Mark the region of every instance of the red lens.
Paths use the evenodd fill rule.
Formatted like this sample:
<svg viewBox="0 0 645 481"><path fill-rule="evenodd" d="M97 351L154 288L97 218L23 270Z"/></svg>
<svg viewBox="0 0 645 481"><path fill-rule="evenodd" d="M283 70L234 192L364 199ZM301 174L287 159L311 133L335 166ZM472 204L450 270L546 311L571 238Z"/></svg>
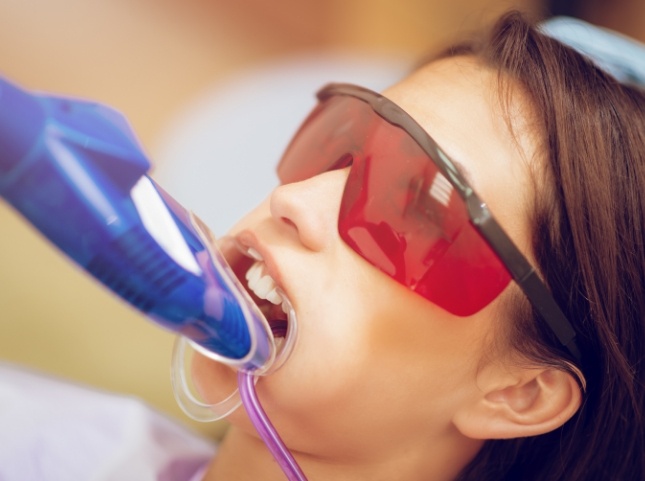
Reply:
<svg viewBox="0 0 645 481"><path fill-rule="evenodd" d="M318 105L310 114L291 141L277 168L278 177L283 184L301 181L330 170L344 167L350 164L352 155L360 153L364 139L371 129L370 124L376 121L374 112L364 103L350 97L331 97Z"/></svg>
<svg viewBox="0 0 645 481"><path fill-rule="evenodd" d="M397 281L405 285L437 305L456 315L466 316L477 312L493 300L510 281L510 276L501 262L471 224L463 201L449 181L442 175L435 163L403 129L391 124L375 113L369 104L350 96L334 96L322 102L310 115L292 141L278 167L278 174L283 183L303 180L328 170L352 164L342 200L339 218L339 232L344 241L367 260Z"/></svg>

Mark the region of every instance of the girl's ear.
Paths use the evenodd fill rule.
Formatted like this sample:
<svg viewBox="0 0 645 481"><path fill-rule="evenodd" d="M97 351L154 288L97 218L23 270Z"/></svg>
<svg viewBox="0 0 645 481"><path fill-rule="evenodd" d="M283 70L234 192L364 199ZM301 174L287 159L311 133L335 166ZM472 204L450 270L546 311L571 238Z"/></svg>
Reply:
<svg viewBox="0 0 645 481"><path fill-rule="evenodd" d="M466 436L476 439L500 439L533 436L546 433L560 427L575 414L581 405L582 394L575 377L567 372L551 368L509 368L497 365L485 368L478 376L479 394L459 409L454 416L453 421L458 430Z"/></svg>

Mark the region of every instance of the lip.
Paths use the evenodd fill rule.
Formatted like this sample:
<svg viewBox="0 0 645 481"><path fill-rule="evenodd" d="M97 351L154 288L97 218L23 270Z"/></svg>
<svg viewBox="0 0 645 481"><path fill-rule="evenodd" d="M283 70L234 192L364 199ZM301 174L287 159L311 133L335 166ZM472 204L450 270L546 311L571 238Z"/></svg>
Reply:
<svg viewBox="0 0 645 481"><path fill-rule="evenodd" d="M238 255L246 258L248 263L250 261L256 262L253 258L249 259L248 249L253 249L261 256L267 271L274 281L279 294L283 297L282 311L287 315L287 323L286 330L281 332L278 336L277 351L275 361L265 374L273 373L282 366L290 356L294 348L298 334L298 323L297 316L288 291L284 288L280 271L270 251L258 238L255 233L249 230L244 230L231 238L236 248ZM277 326L273 325L272 330L275 337L278 331L273 329ZM277 330L284 329L283 327Z"/></svg>
<svg viewBox="0 0 645 481"><path fill-rule="evenodd" d="M277 287L285 293L290 298L288 290L283 285L281 273L271 253L252 231L248 230L244 230L236 235L233 238L241 252L248 256L247 249L254 249L262 258L262 260L265 264L268 273L274 281Z"/></svg>

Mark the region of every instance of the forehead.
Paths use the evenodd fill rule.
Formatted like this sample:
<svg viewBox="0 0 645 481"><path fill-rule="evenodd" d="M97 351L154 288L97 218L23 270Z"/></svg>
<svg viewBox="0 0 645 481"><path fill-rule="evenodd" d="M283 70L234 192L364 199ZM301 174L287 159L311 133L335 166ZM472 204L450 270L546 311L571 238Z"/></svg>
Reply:
<svg viewBox="0 0 645 481"><path fill-rule="evenodd" d="M530 125L528 104L519 87L509 84L511 98L507 111L502 107L497 72L485 66L472 57L452 57L433 62L418 70L402 81L386 90L384 94L408 112L435 140L451 157L463 166L474 189L488 205L494 216L524 253L530 256L530 234L528 213L534 193L533 179L531 174L537 151L534 132Z"/></svg>

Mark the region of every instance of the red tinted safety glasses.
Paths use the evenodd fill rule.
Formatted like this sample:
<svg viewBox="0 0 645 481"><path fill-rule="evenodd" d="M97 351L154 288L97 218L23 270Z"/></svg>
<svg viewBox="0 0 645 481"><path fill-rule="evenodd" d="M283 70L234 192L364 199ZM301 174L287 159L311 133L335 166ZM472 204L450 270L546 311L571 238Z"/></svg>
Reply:
<svg viewBox="0 0 645 481"><path fill-rule="evenodd" d="M494 219L484 202L476 195L454 163L416 121L390 100L370 90L347 84L330 84L318 92L319 103L296 133L277 168L281 183L298 182L327 171L351 166L340 208L338 228L341 238L366 260L396 280L452 314L466 316L476 313L496 298L513 278L560 342L579 361L580 355L575 339L575 331L533 268Z"/></svg>

